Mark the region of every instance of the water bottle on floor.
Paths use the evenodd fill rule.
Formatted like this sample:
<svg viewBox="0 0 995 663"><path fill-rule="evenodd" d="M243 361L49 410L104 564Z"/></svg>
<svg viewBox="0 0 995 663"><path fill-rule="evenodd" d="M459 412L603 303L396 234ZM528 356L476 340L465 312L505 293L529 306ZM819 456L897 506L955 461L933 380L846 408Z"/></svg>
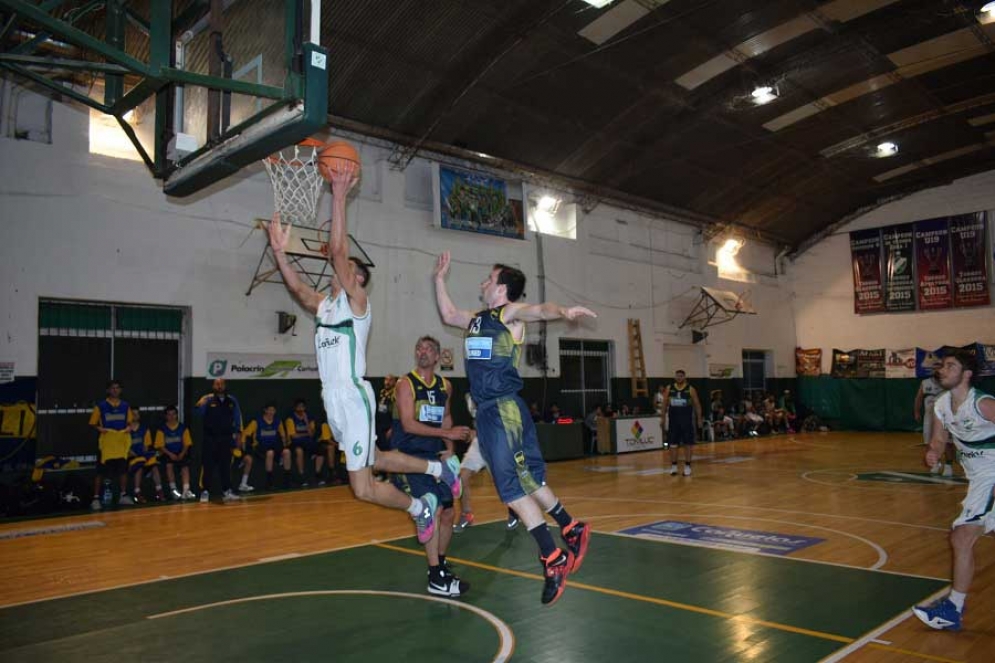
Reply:
<svg viewBox="0 0 995 663"><path fill-rule="evenodd" d="M105 479L101 502L102 502L102 505L106 507L111 505L113 500L112 485L110 479Z"/></svg>

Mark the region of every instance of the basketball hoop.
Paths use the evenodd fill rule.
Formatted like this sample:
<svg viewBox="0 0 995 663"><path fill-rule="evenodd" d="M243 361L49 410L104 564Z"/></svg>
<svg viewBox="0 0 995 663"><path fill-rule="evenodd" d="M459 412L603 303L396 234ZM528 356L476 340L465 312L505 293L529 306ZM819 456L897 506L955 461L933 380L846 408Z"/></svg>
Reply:
<svg viewBox="0 0 995 663"><path fill-rule="evenodd" d="M262 160L273 186L274 192L275 211L280 215L281 222L300 226L315 227L319 200L322 189L323 179L318 169L319 153L326 145L314 139L306 139L299 143L288 147Z"/></svg>

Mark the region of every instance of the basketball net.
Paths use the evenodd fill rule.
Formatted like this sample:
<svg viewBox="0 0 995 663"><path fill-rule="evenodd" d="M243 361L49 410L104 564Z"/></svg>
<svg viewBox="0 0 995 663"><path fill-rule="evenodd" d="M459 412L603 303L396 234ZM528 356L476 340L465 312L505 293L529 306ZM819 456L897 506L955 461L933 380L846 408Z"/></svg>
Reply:
<svg viewBox="0 0 995 663"><path fill-rule="evenodd" d="M324 181L317 167L319 153L324 144L311 138L300 143L290 146L264 159L263 163L270 178L274 191L275 211L279 214L281 223L315 228L317 223L318 202L323 189L322 185Z"/></svg>

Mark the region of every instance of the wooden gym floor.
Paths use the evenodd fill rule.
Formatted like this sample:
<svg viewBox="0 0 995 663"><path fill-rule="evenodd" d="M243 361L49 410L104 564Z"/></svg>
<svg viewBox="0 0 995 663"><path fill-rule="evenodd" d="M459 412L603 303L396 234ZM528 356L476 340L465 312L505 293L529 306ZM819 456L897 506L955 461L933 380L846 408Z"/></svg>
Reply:
<svg viewBox="0 0 995 663"><path fill-rule="evenodd" d="M961 481L930 477L922 466L917 435L827 433L699 445L692 477L669 477L669 460L659 451L550 464L549 482L568 508L595 528L588 557L557 605L546 609L539 604L541 582L533 540L521 528L509 533L486 474L471 482L478 525L454 536L449 553L458 573L473 586L465 600L440 600L425 593L425 567L406 515L355 502L347 486L257 495L236 505L180 504L0 525L0 659L7 661L127 660L360 661L387 655L406 661L643 661L943 661L989 663L995 658L995 539L985 536L976 547L978 569L960 633L934 633L909 616L908 607L945 590L951 562L946 536L966 487ZM727 533L732 529L774 548L787 541L807 546L773 555L713 542L674 541L689 532ZM635 537L620 531L655 523L663 537Z"/></svg>

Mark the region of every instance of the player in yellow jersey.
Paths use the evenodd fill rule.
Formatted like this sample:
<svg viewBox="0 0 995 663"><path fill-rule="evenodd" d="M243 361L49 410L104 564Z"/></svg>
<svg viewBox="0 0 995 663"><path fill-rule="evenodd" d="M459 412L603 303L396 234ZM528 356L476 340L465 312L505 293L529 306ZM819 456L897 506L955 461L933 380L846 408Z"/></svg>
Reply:
<svg viewBox="0 0 995 663"><path fill-rule="evenodd" d="M131 420L131 409L127 402L121 399L122 384L117 380L110 380L107 385L106 397L95 406L88 424L99 433L98 442L98 457L94 482L94 496L91 505L92 510L99 511L102 507L101 497L104 478L117 477L120 483L120 498L123 504L132 504L131 498L127 494L127 463L128 453L131 443L131 437L127 428Z"/></svg>

